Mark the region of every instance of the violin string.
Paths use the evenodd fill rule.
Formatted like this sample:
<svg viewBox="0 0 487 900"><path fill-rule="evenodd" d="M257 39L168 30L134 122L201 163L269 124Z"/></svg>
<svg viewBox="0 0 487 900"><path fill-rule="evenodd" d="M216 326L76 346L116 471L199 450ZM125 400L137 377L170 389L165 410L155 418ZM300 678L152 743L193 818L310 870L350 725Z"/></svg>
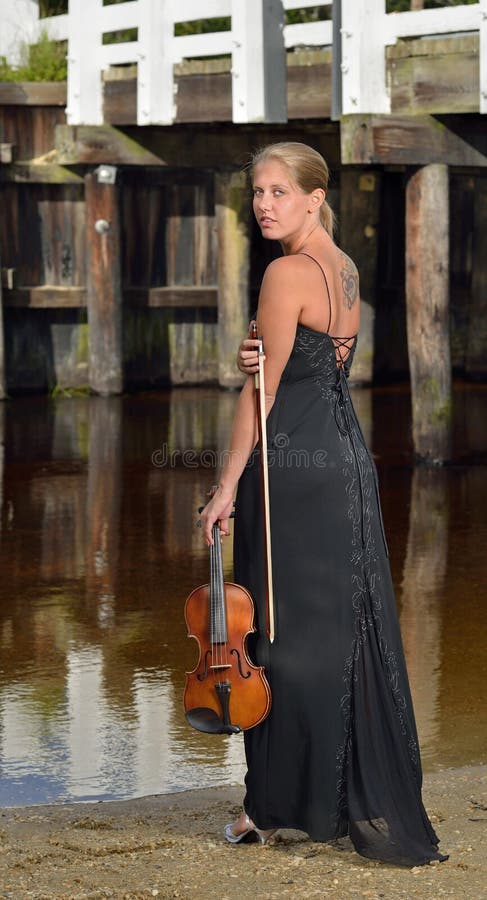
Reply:
<svg viewBox="0 0 487 900"><path fill-rule="evenodd" d="M219 548L219 564L220 574L219 581L221 588L221 602L220 606L221 622L222 650L222 660L226 665L228 661L227 653L228 647L227 619L226 612L226 604L225 589L223 573L222 540L221 534L218 528Z"/></svg>
<svg viewBox="0 0 487 900"><path fill-rule="evenodd" d="M222 541L221 535L220 538L220 555L221 575L222 593L223 591L222 602L222 617L223 619L222 626L224 637L224 656L225 664L228 664L228 627L226 607L226 597L223 570Z"/></svg>
<svg viewBox="0 0 487 900"><path fill-rule="evenodd" d="M217 617L218 627L217 631L218 647L218 657L219 665L223 665L222 646L222 623L221 619L222 603L221 567L221 549L219 529L217 524L215 522L214 533L214 540L216 560L217 592L218 601L217 612ZM221 668L219 671L220 679L222 674Z"/></svg>
<svg viewBox="0 0 487 900"><path fill-rule="evenodd" d="M219 611L218 579L217 536L217 528L215 524L213 527L213 543L211 547L212 565L212 662L214 666L219 666L221 662L220 655L218 609ZM212 670L214 681L218 681L219 673L220 669L216 668Z"/></svg>
<svg viewBox="0 0 487 900"><path fill-rule="evenodd" d="M214 544L210 546L210 567L211 571L210 584L210 631L211 653L211 662L212 666L216 665L218 661L215 657L215 651L217 651L217 645L215 645L216 631L216 603L215 592L217 583L216 578L215 546ZM215 674L217 670L212 668L213 681L215 681Z"/></svg>

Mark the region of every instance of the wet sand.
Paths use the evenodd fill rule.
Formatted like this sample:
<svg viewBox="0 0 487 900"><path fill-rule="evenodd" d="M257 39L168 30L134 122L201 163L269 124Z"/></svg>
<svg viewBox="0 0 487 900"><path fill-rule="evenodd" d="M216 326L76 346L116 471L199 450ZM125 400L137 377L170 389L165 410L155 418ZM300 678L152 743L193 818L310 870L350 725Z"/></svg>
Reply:
<svg viewBox="0 0 487 900"><path fill-rule="evenodd" d="M487 899L487 765L440 771L425 777L424 802L441 840L441 849L450 855L449 861L406 870L366 860L354 853L347 839L331 845L313 843L301 832L281 831L265 848L255 844L231 846L222 840L222 826L239 811L243 788L231 787L154 796L135 800L4 809L1 814L0 841L0 897L43 900L85 900L97 898L164 898L238 900L291 897L378 898L467 898L473 900Z"/></svg>

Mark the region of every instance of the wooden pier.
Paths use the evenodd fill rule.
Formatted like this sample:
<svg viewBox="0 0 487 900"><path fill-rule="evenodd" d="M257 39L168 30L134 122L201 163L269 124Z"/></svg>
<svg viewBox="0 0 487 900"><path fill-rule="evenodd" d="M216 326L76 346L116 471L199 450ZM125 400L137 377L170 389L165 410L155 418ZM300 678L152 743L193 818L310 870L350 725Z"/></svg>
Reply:
<svg viewBox="0 0 487 900"><path fill-rule="evenodd" d="M235 349L255 304L261 273L275 249L262 243L251 220L248 185L242 171L253 149L275 140L302 140L315 146L326 158L333 173L329 198L339 218L339 244L354 257L361 273L362 329L353 376L361 382L402 377L411 372L416 450L431 459L448 458L451 369L467 377L485 378L487 267L485 239L487 164L487 1L422 11L387 14L385 0L302 0L299 6L327 8L328 20L286 26L285 10L297 7L297 0L137 0L103 7L102 0L70 0L69 14L39 21L34 0L17 0L28 4L34 30L46 24L55 37L68 40L68 84L0 84L0 187L3 215L0 227L4 332L1 363L7 392L88 385L99 394L136 386L212 382L231 388L240 383L234 367ZM216 16L228 16L229 30L175 37L176 24ZM135 27L138 40L104 45L104 33ZM443 436L433 448L426 424L442 420ZM9 9L14 11L16 0L1 0ZM425 390L426 370L433 388Z"/></svg>

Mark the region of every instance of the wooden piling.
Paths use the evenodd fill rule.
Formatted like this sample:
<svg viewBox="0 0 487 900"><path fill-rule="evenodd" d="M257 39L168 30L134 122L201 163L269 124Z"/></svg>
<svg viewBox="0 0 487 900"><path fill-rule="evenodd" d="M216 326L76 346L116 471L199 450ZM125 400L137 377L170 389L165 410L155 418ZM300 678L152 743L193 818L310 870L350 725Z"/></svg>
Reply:
<svg viewBox="0 0 487 900"><path fill-rule="evenodd" d="M104 395L121 393L123 387L122 354L122 308L120 218L118 185L102 180L113 171L113 167L100 166L97 171L85 177L87 272L87 311L89 327L89 384L94 392Z"/></svg>
<svg viewBox="0 0 487 900"><path fill-rule="evenodd" d="M360 335L351 375L353 382L371 383L373 378L374 344L374 326L377 286L378 240L380 208L381 174L379 170L343 167L340 177L340 246L354 261L359 271L361 306Z"/></svg>
<svg viewBox="0 0 487 900"><path fill-rule="evenodd" d="M0 400L6 399L7 395L5 364L5 350L4 327L3 305L2 284L2 275L1 264L0 267Z"/></svg>
<svg viewBox="0 0 487 900"><path fill-rule="evenodd" d="M419 169L409 180L406 192L406 293L408 349L411 383L413 444L416 456L426 461L440 463L451 458L451 372L449 326L449 194L448 167L442 164L432 164Z"/></svg>
<svg viewBox="0 0 487 900"><path fill-rule="evenodd" d="M475 181L474 202L474 219L472 233L473 237L472 256L472 274L471 295L469 309L469 324L466 355L466 373L474 379L485 377L487 329L487 179L483 177L477 177Z"/></svg>
<svg viewBox="0 0 487 900"><path fill-rule="evenodd" d="M236 367L236 354L241 340L247 333L249 313L249 289L250 203L246 177L244 173L236 171L216 174L215 181L216 215L218 243L218 380L221 387L234 388L242 384L244 377Z"/></svg>

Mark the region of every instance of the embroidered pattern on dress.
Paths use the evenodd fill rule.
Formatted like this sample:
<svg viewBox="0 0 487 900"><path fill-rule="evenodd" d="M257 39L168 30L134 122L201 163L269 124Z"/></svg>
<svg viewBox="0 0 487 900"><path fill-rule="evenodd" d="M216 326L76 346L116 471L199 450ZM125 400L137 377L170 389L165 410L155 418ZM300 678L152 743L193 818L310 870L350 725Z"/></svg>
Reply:
<svg viewBox="0 0 487 900"><path fill-rule="evenodd" d="M343 676L345 690L340 700L343 720L344 738L337 750L336 762L337 782L336 834L343 833L339 826L348 819L347 807L346 774L347 758L351 748L353 683L359 678L355 670L363 648L369 639L370 632L374 631L392 693L401 733L408 737L409 756L414 770L419 771L419 753L416 740L410 735L406 718L407 703L400 687L400 675L395 652L388 648L381 616L383 606L381 594L381 577L378 568L378 555L372 527L374 518L373 496L376 495L377 515L386 553L387 548L381 515L374 463L366 449L355 421L355 414L350 410L351 401L345 377L349 370L355 343L340 373L333 342L327 344L322 334L297 328L295 351L306 356L308 365L315 371L314 380L324 400L334 403L334 414L342 446L342 473L349 502L348 515L352 530L350 562L354 570L351 577L352 592L351 601L355 612L354 637L350 654L345 660Z"/></svg>

